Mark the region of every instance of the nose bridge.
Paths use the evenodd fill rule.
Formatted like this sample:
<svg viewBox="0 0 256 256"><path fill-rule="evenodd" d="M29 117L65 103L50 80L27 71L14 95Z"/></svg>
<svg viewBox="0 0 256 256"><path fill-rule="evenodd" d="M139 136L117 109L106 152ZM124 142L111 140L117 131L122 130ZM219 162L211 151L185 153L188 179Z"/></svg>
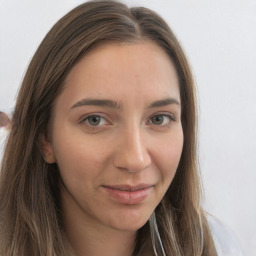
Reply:
<svg viewBox="0 0 256 256"><path fill-rule="evenodd" d="M128 170L130 172L138 172L143 170L151 164L151 159L148 150L145 137L144 135L143 128L138 125L133 124L128 127L122 131L119 146L116 153L114 162L115 166L119 168Z"/></svg>

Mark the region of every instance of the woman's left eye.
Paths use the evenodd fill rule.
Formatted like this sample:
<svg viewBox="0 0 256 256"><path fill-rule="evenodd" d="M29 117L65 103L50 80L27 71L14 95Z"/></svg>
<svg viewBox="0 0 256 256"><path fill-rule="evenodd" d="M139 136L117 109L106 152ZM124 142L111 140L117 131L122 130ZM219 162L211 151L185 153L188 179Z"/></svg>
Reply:
<svg viewBox="0 0 256 256"><path fill-rule="evenodd" d="M158 114L160 115L156 115L150 118L150 119L149 123L157 126L164 126L169 124L173 121L175 121L174 117L170 115L162 114Z"/></svg>
<svg viewBox="0 0 256 256"><path fill-rule="evenodd" d="M97 115L89 115L91 116L87 116L83 121L83 123L84 123L90 126L95 127L101 126L106 124L107 122L107 121L104 117Z"/></svg>

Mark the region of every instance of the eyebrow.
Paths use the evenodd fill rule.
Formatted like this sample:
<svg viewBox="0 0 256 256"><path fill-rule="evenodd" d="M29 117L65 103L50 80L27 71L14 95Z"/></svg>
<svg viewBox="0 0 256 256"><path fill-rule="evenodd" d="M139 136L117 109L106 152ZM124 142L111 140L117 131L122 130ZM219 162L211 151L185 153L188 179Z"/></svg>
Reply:
<svg viewBox="0 0 256 256"><path fill-rule="evenodd" d="M120 104L116 102L111 100L101 99L81 99L83 100L79 101L70 108L72 109L78 107L89 105L98 106L109 107L107 108L121 109L121 105Z"/></svg>
<svg viewBox="0 0 256 256"><path fill-rule="evenodd" d="M92 99L88 98L90 99L83 99L74 104L71 108L71 109L88 105L98 106L111 108L116 109L122 109L122 105L117 102L111 100L103 99ZM165 98L167 99L158 100L152 103L148 106L147 105L148 110L149 108L153 108L165 106L174 104L179 106L180 104L178 100L174 98Z"/></svg>
<svg viewBox="0 0 256 256"><path fill-rule="evenodd" d="M160 100L154 102L150 104L147 108L153 108L165 106L174 104L180 106L180 102L177 99L173 98L168 98Z"/></svg>

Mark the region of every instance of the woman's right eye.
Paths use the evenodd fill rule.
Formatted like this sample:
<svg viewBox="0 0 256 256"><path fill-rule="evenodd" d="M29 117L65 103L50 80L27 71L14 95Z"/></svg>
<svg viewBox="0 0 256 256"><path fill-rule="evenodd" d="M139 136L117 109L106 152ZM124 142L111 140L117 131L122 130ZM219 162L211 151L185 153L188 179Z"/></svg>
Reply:
<svg viewBox="0 0 256 256"><path fill-rule="evenodd" d="M83 119L82 123L84 123L89 126L96 127L97 127L107 124L107 120L103 117L99 115L90 115L88 116L84 119Z"/></svg>

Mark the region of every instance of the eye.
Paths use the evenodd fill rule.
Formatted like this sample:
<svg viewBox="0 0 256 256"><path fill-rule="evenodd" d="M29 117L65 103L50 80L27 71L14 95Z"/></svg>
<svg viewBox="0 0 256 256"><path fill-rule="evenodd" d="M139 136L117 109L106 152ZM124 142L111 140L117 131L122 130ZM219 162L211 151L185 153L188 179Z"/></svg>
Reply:
<svg viewBox="0 0 256 256"><path fill-rule="evenodd" d="M154 125L160 126L164 126L169 124L173 121L175 121L175 118L173 116L164 114L160 114L156 115L152 117L151 117L149 122Z"/></svg>
<svg viewBox="0 0 256 256"><path fill-rule="evenodd" d="M87 116L83 121L83 123L87 124L87 125L95 127L100 126L101 126L107 123L107 120L101 116L97 115L89 115L91 116Z"/></svg>

